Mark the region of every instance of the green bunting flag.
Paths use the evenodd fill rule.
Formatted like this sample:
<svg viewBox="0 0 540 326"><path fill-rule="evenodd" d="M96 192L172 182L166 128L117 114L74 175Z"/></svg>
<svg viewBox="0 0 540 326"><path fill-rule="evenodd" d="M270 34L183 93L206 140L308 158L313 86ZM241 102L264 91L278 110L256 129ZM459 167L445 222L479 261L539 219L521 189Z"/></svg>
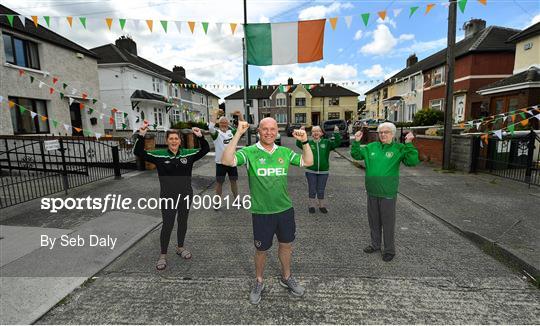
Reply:
<svg viewBox="0 0 540 326"><path fill-rule="evenodd" d="M50 27L50 17L48 16L44 16L45 22L46 20L47 27Z"/></svg>
<svg viewBox="0 0 540 326"><path fill-rule="evenodd" d="M21 114L25 112L26 110L27 109L23 106L19 106L19 109Z"/></svg>
<svg viewBox="0 0 540 326"><path fill-rule="evenodd" d="M63 83L62 88L63 86L64 91L68 85L65 83Z"/></svg>
<svg viewBox="0 0 540 326"><path fill-rule="evenodd" d="M96 104L97 100L98 99L92 99L92 103L95 104Z"/></svg>
<svg viewBox="0 0 540 326"><path fill-rule="evenodd" d="M206 35L207 33L209 23L207 22L202 22L203 29L205 33Z"/></svg>
<svg viewBox="0 0 540 326"><path fill-rule="evenodd" d="M368 24L369 19L370 15L369 13L363 13L365 14L361 14L361 16L365 26L369 25Z"/></svg>
<svg viewBox="0 0 540 326"><path fill-rule="evenodd" d="M35 78L32 76L30 76L30 82L33 83Z"/></svg>
<svg viewBox="0 0 540 326"><path fill-rule="evenodd" d="M458 3L459 8L462 13L464 13L467 2L467 0L459 0Z"/></svg>
<svg viewBox="0 0 540 326"><path fill-rule="evenodd" d="M79 17L80 22L85 29L86 29L86 17Z"/></svg>
<svg viewBox="0 0 540 326"><path fill-rule="evenodd" d="M60 95L60 99L63 99L64 97L64 93L60 92L59 95Z"/></svg>
<svg viewBox="0 0 540 326"><path fill-rule="evenodd" d="M420 8L417 6L413 6L415 7L410 7L410 13L409 18Z"/></svg>
<svg viewBox="0 0 540 326"><path fill-rule="evenodd" d="M125 112L123 114L125 119L128 115L129 114Z"/></svg>
<svg viewBox="0 0 540 326"><path fill-rule="evenodd" d="M127 127L128 126L124 123L122 123L122 129L126 129Z"/></svg>
<svg viewBox="0 0 540 326"><path fill-rule="evenodd" d="M14 15L6 15L8 20L11 27L13 27Z"/></svg>
<svg viewBox="0 0 540 326"><path fill-rule="evenodd" d="M523 120L527 119L525 113L524 112L520 112L519 114L520 116Z"/></svg>
<svg viewBox="0 0 540 326"><path fill-rule="evenodd" d="M123 30L124 30L125 25L126 21L126 19L119 19L119 23L122 31Z"/></svg>
<svg viewBox="0 0 540 326"><path fill-rule="evenodd" d="M88 112L91 116L93 114L94 110L93 108L89 108Z"/></svg>
<svg viewBox="0 0 540 326"><path fill-rule="evenodd" d="M83 130L83 134L88 137L92 136L92 132L88 130Z"/></svg>
<svg viewBox="0 0 540 326"><path fill-rule="evenodd" d="M56 128L58 124L59 123L55 120L51 120L53 124L54 128Z"/></svg>
<svg viewBox="0 0 540 326"><path fill-rule="evenodd" d="M165 32L166 33L167 33L167 29L168 21L164 20L162 20L160 21L163 28Z"/></svg>
<svg viewBox="0 0 540 326"><path fill-rule="evenodd" d="M515 129L515 125L511 124L513 125L509 125L508 127L508 131L510 131L512 135L514 135Z"/></svg>

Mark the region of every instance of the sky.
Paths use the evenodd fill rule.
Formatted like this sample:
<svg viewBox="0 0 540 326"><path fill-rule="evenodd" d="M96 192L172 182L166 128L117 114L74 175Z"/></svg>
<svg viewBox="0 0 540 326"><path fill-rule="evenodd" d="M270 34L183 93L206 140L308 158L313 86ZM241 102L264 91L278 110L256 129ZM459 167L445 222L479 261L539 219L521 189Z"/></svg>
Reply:
<svg viewBox="0 0 540 326"><path fill-rule="evenodd" d="M240 25L233 35L228 23L243 23L243 0L163 0L159 1L137 0L122 1L116 0L2 0L2 4L28 17L32 15L58 17L52 19L52 30L89 49L113 42L122 35L129 35L136 41L139 55L168 69L176 65L185 67L188 78L199 84L243 85L242 60L242 41L243 31ZM249 66L249 77L251 86L260 78L263 84L286 84L289 77L293 78L295 83L317 83L322 75L326 82L348 83L346 87L362 94L405 67L406 58L414 52L420 60L446 47L447 23L448 10L444 1L408 0L360 0L338 1L323 0L317 1L291 0L247 0L248 23L287 22L324 18L338 17L336 29L332 30L330 23L326 24L324 40L324 59L318 62L264 67ZM457 23L457 40L463 39L463 24L474 17L486 20L488 26L493 25L521 29L540 21L540 3L535 0L487 0L486 7L476 0L468 0L464 14L458 10ZM216 88L207 88L222 98L238 90L224 87ZM77 16L85 16L88 20L86 31L77 21ZM159 20L169 20L167 34L162 30ZM365 26L360 15L364 13L370 13L369 24ZM119 28L118 18L127 18L124 32ZM146 26L145 19L154 19L153 33ZM377 12L387 10L387 17L384 21L377 17ZM197 21L194 34L189 29L187 21ZM111 31L106 27L105 18L114 18ZM69 26L64 16L74 16L73 28ZM209 22L208 34L204 33L201 23ZM429 13L425 14L426 6L431 3L436 4ZM409 18L411 6L419 6L418 10ZM345 16L352 16L350 27L346 23ZM174 21L181 21L179 31Z"/></svg>

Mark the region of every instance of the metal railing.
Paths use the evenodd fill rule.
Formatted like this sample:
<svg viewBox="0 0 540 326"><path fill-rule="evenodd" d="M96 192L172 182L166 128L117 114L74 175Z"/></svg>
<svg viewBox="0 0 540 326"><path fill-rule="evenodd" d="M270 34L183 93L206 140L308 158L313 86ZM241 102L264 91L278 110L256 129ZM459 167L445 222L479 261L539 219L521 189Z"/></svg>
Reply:
<svg viewBox="0 0 540 326"><path fill-rule="evenodd" d="M473 153L472 172L482 171L502 177L526 183L530 185L535 185L540 186L540 137L534 130L526 134L511 136L507 136L502 139L495 137L489 137L487 145L482 143L479 136L473 141Z"/></svg>
<svg viewBox="0 0 540 326"><path fill-rule="evenodd" d="M0 208L4 208L48 195L63 191L67 194L67 190L99 180L110 177L120 178L122 174L131 171L136 168L135 157L132 152L132 140L122 138L107 138L98 141L94 138L85 137L25 136L0 136Z"/></svg>

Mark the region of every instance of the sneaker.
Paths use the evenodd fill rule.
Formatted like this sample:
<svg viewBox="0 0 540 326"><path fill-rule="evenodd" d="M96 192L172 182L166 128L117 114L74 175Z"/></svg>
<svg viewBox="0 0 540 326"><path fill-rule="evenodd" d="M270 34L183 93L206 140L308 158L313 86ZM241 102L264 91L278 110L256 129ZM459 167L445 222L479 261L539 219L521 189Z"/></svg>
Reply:
<svg viewBox="0 0 540 326"><path fill-rule="evenodd" d="M279 282L281 286L282 286L289 289L292 294L296 296L303 296L305 292L304 288L298 284L294 277L292 275L286 280L284 280L281 276Z"/></svg>
<svg viewBox="0 0 540 326"><path fill-rule="evenodd" d="M309 211L310 214L314 214L316 210L315 209L314 207L309 207L308 211Z"/></svg>
<svg viewBox="0 0 540 326"><path fill-rule="evenodd" d="M254 286L250 293L250 303L253 304L257 304L260 302L263 290L264 290L264 284L257 281L256 281Z"/></svg>
<svg viewBox="0 0 540 326"><path fill-rule="evenodd" d="M389 262L394 258L395 254L386 253L382 255L384 256L382 257L383 261L388 262Z"/></svg>
<svg viewBox="0 0 540 326"><path fill-rule="evenodd" d="M329 211L325 208L327 207L320 207L319 209L323 214L327 214L328 212Z"/></svg>
<svg viewBox="0 0 540 326"><path fill-rule="evenodd" d="M362 250L366 253L373 253L379 250L380 249L376 249L374 248L370 245L368 246Z"/></svg>

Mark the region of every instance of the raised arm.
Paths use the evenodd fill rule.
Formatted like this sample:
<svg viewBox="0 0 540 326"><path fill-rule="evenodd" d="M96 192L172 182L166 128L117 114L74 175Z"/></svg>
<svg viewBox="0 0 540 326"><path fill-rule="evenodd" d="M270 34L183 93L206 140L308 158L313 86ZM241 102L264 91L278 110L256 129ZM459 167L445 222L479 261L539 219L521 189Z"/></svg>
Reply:
<svg viewBox="0 0 540 326"><path fill-rule="evenodd" d="M365 150L365 149L361 147L360 142L361 139L363 135L362 131L359 131L355 133L355 140L352 145L351 148L351 155L353 159L358 160L364 160L365 158L364 154Z"/></svg>
<svg viewBox="0 0 540 326"><path fill-rule="evenodd" d="M150 155L149 156L147 152L144 148L145 144L144 140L146 133L148 129L148 122L144 121L142 126L140 127L138 132L136 135L136 141L135 141L133 153L137 156L148 162L153 163L155 163L156 159L156 158Z"/></svg>
<svg viewBox="0 0 540 326"><path fill-rule="evenodd" d="M232 139L226 147L223 153L221 161L223 165L231 166L235 166L235 157L236 149L238 142L242 135L246 132L250 125L245 121L239 121L238 128Z"/></svg>
<svg viewBox="0 0 540 326"><path fill-rule="evenodd" d="M412 143L413 139L415 138L413 134L410 132L406 135L405 140L405 145L402 151L403 152L403 156L402 161L406 166L411 166L409 167L415 166L420 162L419 159L418 151Z"/></svg>
<svg viewBox="0 0 540 326"><path fill-rule="evenodd" d="M297 140L301 142L302 146L303 153L302 154L302 160L304 167L308 167L313 165L313 154L311 148L311 147L307 141L307 135L306 131L301 129L298 129L293 131L293 135Z"/></svg>
<svg viewBox="0 0 540 326"><path fill-rule="evenodd" d="M339 131L339 127L336 125L334 128L334 140L330 142L330 150L340 147L342 139L341 135Z"/></svg>
<svg viewBox="0 0 540 326"><path fill-rule="evenodd" d="M191 129L193 133L199 140L200 147L194 156L194 161L196 161L200 159L206 155L210 150L209 144L202 133L202 132L199 128L195 127Z"/></svg>

